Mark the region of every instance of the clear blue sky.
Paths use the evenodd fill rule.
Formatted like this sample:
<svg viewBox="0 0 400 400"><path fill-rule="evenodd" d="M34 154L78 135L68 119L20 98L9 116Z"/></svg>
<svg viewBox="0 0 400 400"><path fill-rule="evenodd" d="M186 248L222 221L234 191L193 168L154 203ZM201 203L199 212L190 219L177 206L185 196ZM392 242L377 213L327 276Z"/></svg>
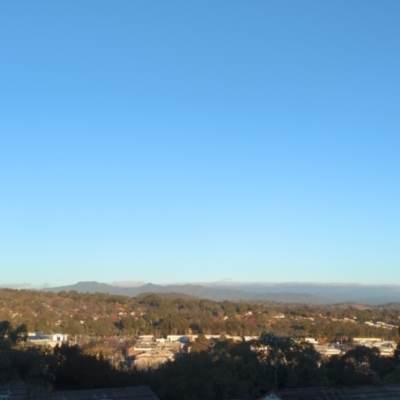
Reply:
<svg viewBox="0 0 400 400"><path fill-rule="evenodd" d="M400 1L389 1L102 1L1 1L0 6L0 259L1 283L66 284L82 280L112 281L138 280L156 283L229 279L240 281L286 281L400 283Z"/></svg>

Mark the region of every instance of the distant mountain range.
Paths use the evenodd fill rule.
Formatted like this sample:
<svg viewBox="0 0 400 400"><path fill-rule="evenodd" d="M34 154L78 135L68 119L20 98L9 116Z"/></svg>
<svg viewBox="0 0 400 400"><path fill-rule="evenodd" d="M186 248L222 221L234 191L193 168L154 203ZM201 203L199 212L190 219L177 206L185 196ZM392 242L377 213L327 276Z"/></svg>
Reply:
<svg viewBox="0 0 400 400"><path fill-rule="evenodd" d="M138 286L112 285L95 282L80 282L74 285L46 288L41 290L56 292L73 290L83 293L105 293L128 296L135 296L146 293L179 293L199 298L220 301L226 300L235 301L239 300L256 301L268 301L288 303L299 303L320 305L333 304L343 302L350 302L362 304L377 305L387 303L400 302L400 285L378 285L336 284L292 283L242 283L222 282L202 284L185 284L157 285L150 283Z"/></svg>
<svg viewBox="0 0 400 400"><path fill-rule="evenodd" d="M173 285L162 286L149 283L138 287L126 287L116 286L95 282L78 282L77 284L43 289L41 290L54 292L69 291L76 291L82 293L105 293L128 296L135 296L146 293L180 293L203 299L208 299L216 301L231 300L229 301L246 300L259 300L279 302L292 303L323 304L327 304L331 301L321 296L318 296L306 293L277 293L255 292L226 288L216 288L193 284Z"/></svg>
<svg viewBox="0 0 400 400"><path fill-rule="evenodd" d="M267 292L272 294L277 293L307 293L327 299L330 304L349 302L370 305L379 305L389 303L396 303L400 302L400 285L390 285L386 284L378 285L371 285L352 283L302 283L298 282L286 283L251 283L229 282L218 282L214 283L210 283L210 287L217 288L227 288L241 290L248 292Z"/></svg>

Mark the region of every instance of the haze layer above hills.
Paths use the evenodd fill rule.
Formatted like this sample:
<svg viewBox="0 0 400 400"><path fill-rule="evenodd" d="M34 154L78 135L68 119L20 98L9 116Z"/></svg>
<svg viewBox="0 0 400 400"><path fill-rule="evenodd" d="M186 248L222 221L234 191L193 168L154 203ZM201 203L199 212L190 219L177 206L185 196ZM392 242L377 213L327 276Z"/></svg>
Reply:
<svg viewBox="0 0 400 400"><path fill-rule="evenodd" d="M150 283L140 286L130 287L118 286L95 282L80 282L74 285L46 288L42 290L56 292L74 290L81 293L105 293L128 296L134 296L146 293L180 293L204 299L219 301L228 300L232 301L241 300L254 301L259 300L289 303L324 304L332 304L342 302L351 302L365 304L376 305L393 302L400 302L400 285L368 285L346 284L323 284L301 283L248 283L212 283L199 285L193 284L156 285Z"/></svg>

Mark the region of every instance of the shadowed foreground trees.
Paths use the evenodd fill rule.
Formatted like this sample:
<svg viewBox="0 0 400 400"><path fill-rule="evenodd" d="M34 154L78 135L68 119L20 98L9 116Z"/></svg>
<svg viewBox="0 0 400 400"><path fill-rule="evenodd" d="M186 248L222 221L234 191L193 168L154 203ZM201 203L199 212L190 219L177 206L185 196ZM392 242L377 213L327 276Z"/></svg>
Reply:
<svg viewBox="0 0 400 400"><path fill-rule="evenodd" d="M336 386L400 382L400 352L396 352L394 357L388 358L380 357L378 350L359 346L341 356L334 356L324 362L310 344L284 340L274 345L266 345L258 341L237 343L227 340L209 341L206 345L204 337L200 336L192 352L162 366L158 370L142 371L124 371L113 368L101 355L97 357L84 354L79 347L63 345L47 351L25 346L26 330L23 326L14 327L8 322L4 321L0 323L0 382L23 379L32 391L88 389L94 388L148 385L164 400L220 400L232 398L253 399L274 388L304 387L321 386Z"/></svg>
<svg viewBox="0 0 400 400"><path fill-rule="evenodd" d="M249 343L234 344L228 341L219 341L207 351L194 352L174 362L168 363L155 372L160 385L158 392L161 397L166 400L181 399L201 399L256 398L267 390L267 384L257 354L252 350Z"/></svg>
<svg viewBox="0 0 400 400"><path fill-rule="evenodd" d="M20 379L26 381L31 389L38 388L42 390L49 390L51 387L48 368L51 363L51 357L47 355L35 348L21 348L22 344L26 341L27 337L26 325L20 325L14 328L9 321L0 321L0 382L16 380Z"/></svg>
<svg viewBox="0 0 400 400"><path fill-rule="evenodd" d="M98 358L94 356L83 354L81 350L76 346L69 346L63 345L60 347L56 346L54 349L53 360L53 366L54 376L53 380L54 386L57 390L67 390L72 388L77 389L86 389L108 387L131 386L129 374L125 373L114 368L101 356Z"/></svg>
<svg viewBox="0 0 400 400"><path fill-rule="evenodd" d="M320 367L320 356L315 350L313 346L307 343L297 343L287 339L270 346L266 354L263 354L262 360L265 367L265 377L267 380L269 389L277 386L278 388L293 387L299 387L320 386L327 385L328 383Z"/></svg>

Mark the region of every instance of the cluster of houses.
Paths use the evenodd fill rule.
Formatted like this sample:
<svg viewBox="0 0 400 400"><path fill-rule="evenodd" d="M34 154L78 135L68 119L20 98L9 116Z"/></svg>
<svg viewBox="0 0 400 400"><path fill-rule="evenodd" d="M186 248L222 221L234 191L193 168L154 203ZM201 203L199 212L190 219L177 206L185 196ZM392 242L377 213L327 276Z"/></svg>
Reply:
<svg viewBox="0 0 400 400"><path fill-rule="evenodd" d="M394 341L386 341L382 339L378 338L353 338L353 344L356 345L360 345L372 348L378 348L381 356L387 356L389 357L394 355L394 352L398 344Z"/></svg>
<svg viewBox="0 0 400 400"><path fill-rule="evenodd" d="M189 334L187 335L169 335L164 338L157 338L153 335L142 335L138 337L134 346L126 348L119 356L117 361L113 356L112 363L115 364L118 360L118 364L123 363L126 368L134 368L139 370L156 368L168 361L173 360L190 352L191 345L196 341L199 335ZM353 338L353 346L360 345L379 349L381 356L393 356L397 344L393 341L388 341L378 338ZM35 345L54 346L69 342L69 335L60 333L47 335L36 333L28 333L28 338L29 342ZM328 357L335 355L340 355L344 353L344 345L339 343L321 343L314 338L307 337L300 340L313 345L315 349L321 356ZM257 336L247 336L243 337L227 335L223 335L224 338L238 342L256 340L260 338ZM208 340L212 339L216 340L220 339L222 335L203 335Z"/></svg>
<svg viewBox="0 0 400 400"><path fill-rule="evenodd" d="M198 335L169 335L165 338L156 338L152 335L141 335L134 347L127 348L125 351L125 366L143 369L156 368L169 360L173 360L180 356L189 353L191 344L198 338ZM379 338L354 338L353 345L362 345L368 347L379 348L381 356L393 356L397 344L393 341L385 341ZM314 338L307 337L300 340L311 344L320 355L324 357L329 357L333 355L340 355L344 353L344 345L339 343L320 343ZM225 338L237 341L250 341L259 338L255 336L238 337L226 335ZM219 339L222 335L204 335L206 339Z"/></svg>
<svg viewBox="0 0 400 400"><path fill-rule="evenodd" d="M154 335L141 335L134 346L124 350L125 362L125 366L135 368L139 370L155 368L168 361L173 360L182 355L189 353L191 344L198 338L198 335L169 335L165 338L155 338ZM247 336L243 338L239 336L231 336L227 335L226 338L236 341L259 339L255 336ZM219 339L222 335L205 335L205 339Z"/></svg>
<svg viewBox="0 0 400 400"><path fill-rule="evenodd" d="M333 355L341 355L344 349L343 345L342 345L338 343L333 344L329 343L319 343L316 339L307 337L303 339L306 342L312 344L316 351L322 356L329 357Z"/></svg>
<svg viewBox="0 0 400 400"><path fill-rule="evenodd" d="M125 365L128 367L133 367L139 370L156 368L169 360L173 360L179 354L183 353L185 345L183 342L171 341L167 341L163 339L157 339L152 335L140 335L134 347L127 348L124 353L125 359Z"/></svg>
<svg viewBox="0 0 400 400"><path fill-rule="evenodd" d="M191 344L195 342L199 335L169 335L165 338L155 338L154 335L142 335L138 337L136 344L132 347L126 348L122 355L125 357L124 363L126 367L141 370L153 369L170 360L173 360L190 352ZM343 346L338 344L320 344L315 338L305 338L304 340L312 345L321 355L326 356L337 355L342 354ZM249 341L259 339L257 336L246 336L244 337L227 335L223 337L239 342L244 340ZM217 340L221 338L221 335L203 335L208 340L213 339Z"/></svg>
<svg viewBox="0 0 400 400"><path fill-rule="evenodd" d="M353 338L353 346L364 346L379 349L381 356L393 356L397 345L396 341L386 341L380 338L359 338L355 337L357 338ZM322 356L326 356L339 355L343 354L344 350L344 346L339 343L319 343L316 339L312 338L305 338L304 341L313 345L316 351Z"/></svg>
<svg viewBox="0 0 400 400"><path fill-rule="evenodd" d="M365 324L371 326L378 328L388 329L393 330L391 329L396 329L397 327L396 325L390 324L380 321L372 322L374 321L366 321Z"/></svg>
<svg viewBox="0 0 400 400"><path fill-rule="evenodd" d="M203 336L208 340L213 339L217 340L223 337L232 340L236 342L256 340L259 339L259 336L246 336L242 337L242 336L220 335L218 334L216 335L207 334ZM198 335L193 334L189 334L187 335L169 335L164 339L156 339L161 341L176 342L191 343L195 341L198 337Z"/></svg>

